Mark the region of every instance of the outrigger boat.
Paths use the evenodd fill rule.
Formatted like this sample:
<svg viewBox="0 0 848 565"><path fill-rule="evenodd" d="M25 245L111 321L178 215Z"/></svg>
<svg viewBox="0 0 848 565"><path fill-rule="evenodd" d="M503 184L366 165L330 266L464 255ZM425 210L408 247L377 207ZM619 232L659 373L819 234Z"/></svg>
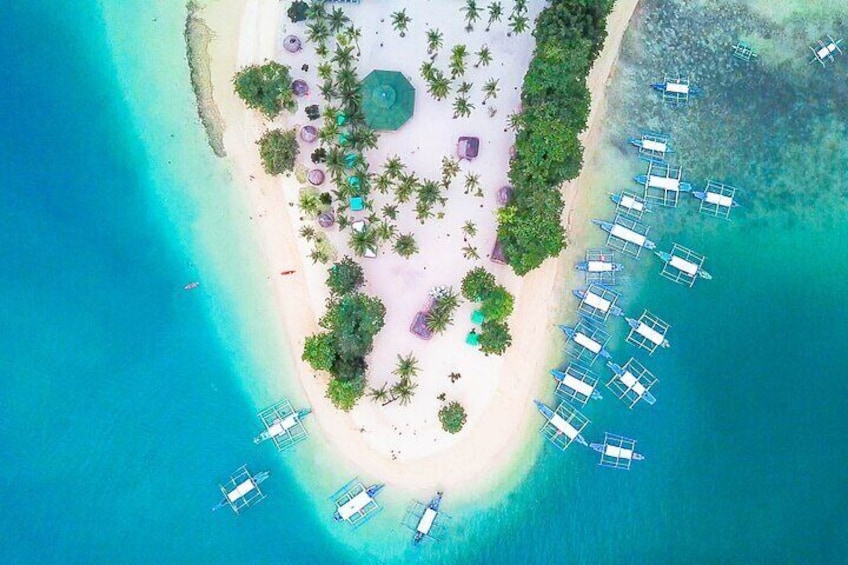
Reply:
<svg viewBox="0 0 848 565"><path fill-rule="evenodd" d="M571 418L567 419L540 401L534 399L534 403L539 411L545 418L547 423L543 431L549 426L551 427L551 435L547 438L556 444L564 436L568 440L561 442L564 445L557 446L564 450L574 441L584 446L588 446L588 442L584 438L580 432L589 422L573 409L567 410L573 414ZM567 405L563 403L560 408Z"/></svg>
<svg viewBox="0 0 848 565"><path fill-rule="evenodd" d="M696 95L700 94L700 90L691 85L689 79L684 77L671 78L666 77L663 82L650 83L652 88L662 93L663 100L674 106L679 106L685 104L691 95Z"/></svg>
<svg viewBox="0 0 848 565"><path fill-rule="evenodd" d="M594 293L589 289L573 289L572 291L573 295L593 308L597 309L605 314L609 314L615 316L623 316L623 310L614 304L611 304L610 301Z"/></svg>
<svg viewBox="0 0 848 565"><path fill-rule="evenodd" d="M680 192L693 192L693 187L691 183L672 177L662 177L653 175L641 174L634 177L634 181L639 184L651 188L656 188L666 190L674 190Z"/></svg>
<svg viewBox="0 0 848 565"><path fill-rule="evenodd" d="M200 286L200 283L196 281L184 285L184 290L189 291L194 289Z"/></svg>
<svg viewBox="0 0 848 565"><path fill-rule="evenodd" d="M675 152L669 145L669 135L659 133L647 132L638 137L629 137L627 142L639 149L640 158L653 162L663 163L667 154Z"/></svg>
<svg viewBox="0 0 848 565"><path fill-rule="evenodd" d="M581 261L575 265L576 270L582 272L595 273L621 272L624 268L623 264L604 261Z"/></svg>
<svg viewBox="0 0 848 565"><path fill-rule="evenodd" d="M735 200L733 196L727 196L713 192L701 191L691 191L692 196L705 203L714 205L719 207L732 208L738 207L740 205Z"/></svg>
<svg viewBox="0 0 848 565"><path fill-rule="evenodd" d="M602 400L603 396L596 389L597 379L591 376L586 380L586 372L582 375L574 375L575 370L570 367L565 371L554 369L549 372L558 383L556 394L560 396L560 386L568 390L565 393L568 399L585 405L589 399Z"/></svg>
<svg viewBox="0 0 848 565"><path fill-rule="evenodd" d="M605 454L605 448L604 444L600 443L592 443L588 446L598 453ZM631 458L636 461L640 461L644 460L644 456L636 452L631 453Z"/></svg>
<svg viewBox="0 0 848 565"><path fill-rule="evenodd" d="M635 400L628 397L631 409L639 400L643 400L649 405L655 405L656 399L648 389L653 383L643 384L638 376L634 375L631 371L611 361L606 364L613 372L620 384L620 391L622 400L629 392L636 396ZM657 381L650 375L649 375L655 383ZM629 365L636 360L631 360L628 364Z"/></svg>
<svg viewBox="0 0 848 565"><path fill-rule="evenodd" d="M593 223L612 236L633 244L639 247L643 247L650 250L654 250L656 246L654 242L648 239L643 235L619 224L614 224L604 220L593 219L592 222Z"/></svg>
<svg viewBox="0 0 848 565"><path fill-rule="evenodd" d="M429 533L432 528L436 518L439 512L439 508L443 493L441 492L437 492L436 496L432 499L425 509L416 527L415 534L413 540L414 544L420 543Z"/></svg>
<svg viewBox="0 0 848 565"><path fill-rule="evenodd" d="M651 210L647 208L644 201L626 193L610 193L610 198L613 203L622 208L626 212L631 212L638 217L639 217L646 212L651 212Z"/></svg>
<svg viewBox="0 0 848 565"><path fill-rule="evenodd" d="M337 509L332 516L335 521L348 521L357 525L353 518L358 517L365 518L368 512L368 508L371 504L376 505L374 499L379 492L384 488L384 484L375 484L353 496L349 496L343 504L337 504Z"/></svg>
<svg viewBox="0 0 848 565"><path fill-rule="evenodd" d="M562 330L569 340L573 340L577 344L589 352L594 356L593 360L600 356L606 359L611 359L611 355L601 343L575 328L563 325L558 326Z"/></svg>
<svg viewBox="0 0 848 565"><path fill-rule="evenodd" d="M684 259L680 257L664 251L655 251L655 254L665 263L669 266L674 268L691 277L699 277L706 280L712 280L713 277L700 265Z"/></svg>
<svg viewBox="0 0 848 565"><path fill-rule="evenodd" d="M825 67L827 62L833 62L836 54L841 54L843 50L838 46L842 43L843 39L835 40L831 35L827 35L824 40L818 40L816 46L810 46L811 51L813 52L814 56L809 62L810 63L818 61Z"/></svg>
<svg viewBox="0 0 848 565"><path fill-rule="evenodd" d="M636 441L630 438L606 432L603 443L591 443L589 447L601 455L599 465L605 467L625 470L629 470L633 461L640 461L644 460L644 456L636 452Z"/></svg>
<svg viewBox="0 0 848 565"><path fill-rule="evenodd" d="M270 476L270 472L263 471L253 475L243 466L232 475L228 485L221 485L220 489L224 497L211 511L216 511L221 508L228 506L237 514L243 509L261 501L265 496L258 486Z"/></svg>
<svg viewBox="0 0 848 565"><path fill-rule="evenodd" d="M311 409L305 408L292 413L285 417L281 418L277 418L269 422L265 430L264 430L253 439L255 444L284 435L300 425L300 423L305 417L311 413Z"/></svg>
<svg viewBox="0 0 848 565"><path fill-rule="evenodd" d="M664 348L670 347L669 341L665 338L663 334L659 332L655 329L635 318L625 317L625 319L630 328L645 338L656 346Z"/></svg>

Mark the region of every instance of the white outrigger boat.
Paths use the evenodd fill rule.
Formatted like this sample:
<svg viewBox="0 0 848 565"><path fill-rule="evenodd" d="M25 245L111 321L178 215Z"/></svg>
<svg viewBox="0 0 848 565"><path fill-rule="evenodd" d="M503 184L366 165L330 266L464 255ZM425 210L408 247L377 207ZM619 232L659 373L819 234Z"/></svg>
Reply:
<svg viewBox="0 0 848 565"><path fill-rule="evenodd" d="M707 280L711 280L712 276L700 265L688 260L664 251L656 251L655 254L659 258L667 265L682 272L689 277L698 277Z"/></svg>
<svg viewBox="0 0 848 565"><path fill-rule="evenodd" d="M609 433L605 433L604 443L591 443L589 447L601 455L599 465L612 468L629 470L631 465L632 461L643 461L645 456L635 451L636 440Z"/></svg>
<svg viewBox="0 0 848 565"><path fill-rule="evenodd" d="M604 320L610 315L615 316L623 316L623 311L620 307L616 305L618 295L607 289L601 288L597 285L592 285L586 289L576 289L572 290L573 295L581 301L580 311L597 318Z"/></svg>
<svg viewBox="0 0 848 565"><path fill-rule="evenodd" d="M384 484L376 484L366 489L356 478L345 485L331 497L336 507L333 517L334 521L347 521L356 528L367 522L381 509L374 498L384 488Z"/></svg>
<svg viewBox="0 0 848 565"><path fill-rule="evenodd" d="M581 432L589 422L585 417L576 410L570 407L565 403L561 403L555 411L537 399L533 401L539 411L547 420L541 431L554 445L564 451L571 443L575 442L588 447L588 443L582 435Z"/></svg>
<svg viewBox="0 0 848 565"><path fill-rule="evenodd" d="M274 443L279 451L285 450L306 439L308 435L303 425L303 419L311 413L311 409L307 408L295 411L289 400L285 399L259 413L259 416L263 423L264 429L253 440L255 444L270 440Z"/></svg>
<svg viewBox="0 0 848 565"><path fill-rule="evenodd" d="M263 482L271 475L267 470L253 475L247 470L246 466L242 466L236 472L232 474L228 483L219 486L224 498L211 510L215 511L228 505L238 515L242 510L259 502L266 497L258 486Z"/></svg>
<svg viewBox="0 0 848 565"><path fill-rule="evenodd" d="M652 250L656 248L656 243L647 238L646 234L641 233L632 227L625 225L621 217L617 217L615 223L603 220L593 219L592 223L596 225L609 234L608 243L612 243L615 239L619 241L620 251L633 255L638 258L639 252L642 248ZM643 231L647 231L646 227Z"/></svg>
<svg viewBox="0 0 848 565"><path fill-rule="evenodd" d="M623 212L632 215L638 219L645 213L651 211L646 205L643 199L625 191L620 192L622 193L610 193L610 200L617 205L618 209Z"/></svg>
<svg viewBox="0 0 848 565"><path fill-rule="evenodd" d="M835 56L842 53L840 46L843 40L842 39L836 40L830 35L826 35L824 40L818 40L816 46L810 46L810 50L812 51L814 56L808 63L818 62L825 67L827 62L832 62L835 60Z"/></svg>

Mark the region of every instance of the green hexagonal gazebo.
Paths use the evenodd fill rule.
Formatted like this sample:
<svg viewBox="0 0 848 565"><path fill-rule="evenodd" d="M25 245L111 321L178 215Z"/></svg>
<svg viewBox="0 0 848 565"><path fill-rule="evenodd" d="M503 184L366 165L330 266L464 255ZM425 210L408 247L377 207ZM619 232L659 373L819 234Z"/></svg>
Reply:
<svg viewBox="0 0 848 565"><path fill-rule="evenodd" d="M396 71L374 70L366 76L361 85L362 101L362 107L366 123L375 130L396 130L413 116L415 92L414 88L402 73Z"/></svg>

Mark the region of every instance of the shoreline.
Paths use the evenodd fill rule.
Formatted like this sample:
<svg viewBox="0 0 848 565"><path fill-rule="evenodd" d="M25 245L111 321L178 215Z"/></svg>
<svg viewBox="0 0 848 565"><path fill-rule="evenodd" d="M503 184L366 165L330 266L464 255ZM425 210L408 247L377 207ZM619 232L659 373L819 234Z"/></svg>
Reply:
<svg viewBox="0 0 848 565"><path fill-rule="evenodd" d="M584 166L580 176L563 187L569 246L564 253L512 285L516 299L512 322L514 342L502 359L498 386L479 418L469 422L464 431L440 450L422 457L396 461L374 450L351 415L337 411L325 397L325 384L299 356L306 336L318 330L315 304L322 305L326 292L322 285L326 267L305 262L307 248L296 234L298 185L294 178L271 178L263 173L254 141L265 128L260 118L243 106L232 91L230 80L237 67L275 57L284 16L280 3L273 0L244 0L203 8L206 24L215 32L209 51L211 76L225 128L223 139L233 170L235 183L247 200L261 253L274 289L271 299L281 333L280 342L288 344L296 374L289 377L302 387L314 411L313 426L321 427L328 448L350 466L391 486L418 492L436 487L460 490L463 498L524 478L541 449L541 442L531 442L536 426L531 401L551 386L544 374L561 359L559 337L551 328L572 308L567 301L551 309L550 296L559 296L574 276L571 264L582 233L583 219L579 205L589 194L584 171L594 156L605 107L606 86L614 69L622 39L639 0L619 0L608 18L606 43L587 79L592 98L588 129L580 136L584 146ZM296 270L293 276L279 277L279 271ZM518 456L532 452L530 459Z"/></svg>

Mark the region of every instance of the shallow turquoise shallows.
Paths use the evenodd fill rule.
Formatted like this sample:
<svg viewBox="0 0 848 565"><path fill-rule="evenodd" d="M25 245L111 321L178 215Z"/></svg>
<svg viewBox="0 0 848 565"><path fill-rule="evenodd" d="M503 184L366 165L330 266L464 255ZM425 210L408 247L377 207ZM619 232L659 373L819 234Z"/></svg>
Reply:
<svg viewBox="0 0 848 565"><path fill-rule="evenodd" d="M671 322L671 348L646 357L623 342L623 324L613 323L612 355L621 363L634 354L658 375L657 404L628 410L609 393L586 408L590 442L610 431L635 437L645 458L628 473L598 468L596 453L573 445L564 455L546 445L525 480L490 499L456 505L448 491L443 506L453 517L447 540L413 549L400 522L407 500L386 487L384 512L355 533L332 522L328 495L351 470L338 466L314 424L309 441L280 458L267 445L253 446L257 410L282 395L304 402L265 311L268 292L226 164L212 156L197 120L183 57L183 2L112 0L10 2L0 13L0 59L4 62L0 104L0 354L0 563L774 563L840 563L848 553L848 436L844 422L848 411L848 308L843 289L848 271L848 178L843 160L848 153L848 55L827 69L806 64L806 43L820 33L848 33L846 8L765 15L737 2L646 1L625 41L605 127L595 198L589 205L599 217L612 217L605 193L634 184L628 179L643 170L623 140L643 127L671 132L687 177L699 186L708 178L727 180L743 188L731 223L700 216L693 199L647 218L660 249L677 242L704 253L713 279L685 289L658 277L659 263L652 255L627 264L623 306L631 314L647 308ZM242 464L270 472L265 501L238 517L211 509L218 501L217 483ZM667 72L690 72L704 94L687 109L666 109L647 85ZM745 68L729 58L729 45L742 38L761 51L761 61ZM201 287L187 293L182 286L196 279Z"/></svg>

